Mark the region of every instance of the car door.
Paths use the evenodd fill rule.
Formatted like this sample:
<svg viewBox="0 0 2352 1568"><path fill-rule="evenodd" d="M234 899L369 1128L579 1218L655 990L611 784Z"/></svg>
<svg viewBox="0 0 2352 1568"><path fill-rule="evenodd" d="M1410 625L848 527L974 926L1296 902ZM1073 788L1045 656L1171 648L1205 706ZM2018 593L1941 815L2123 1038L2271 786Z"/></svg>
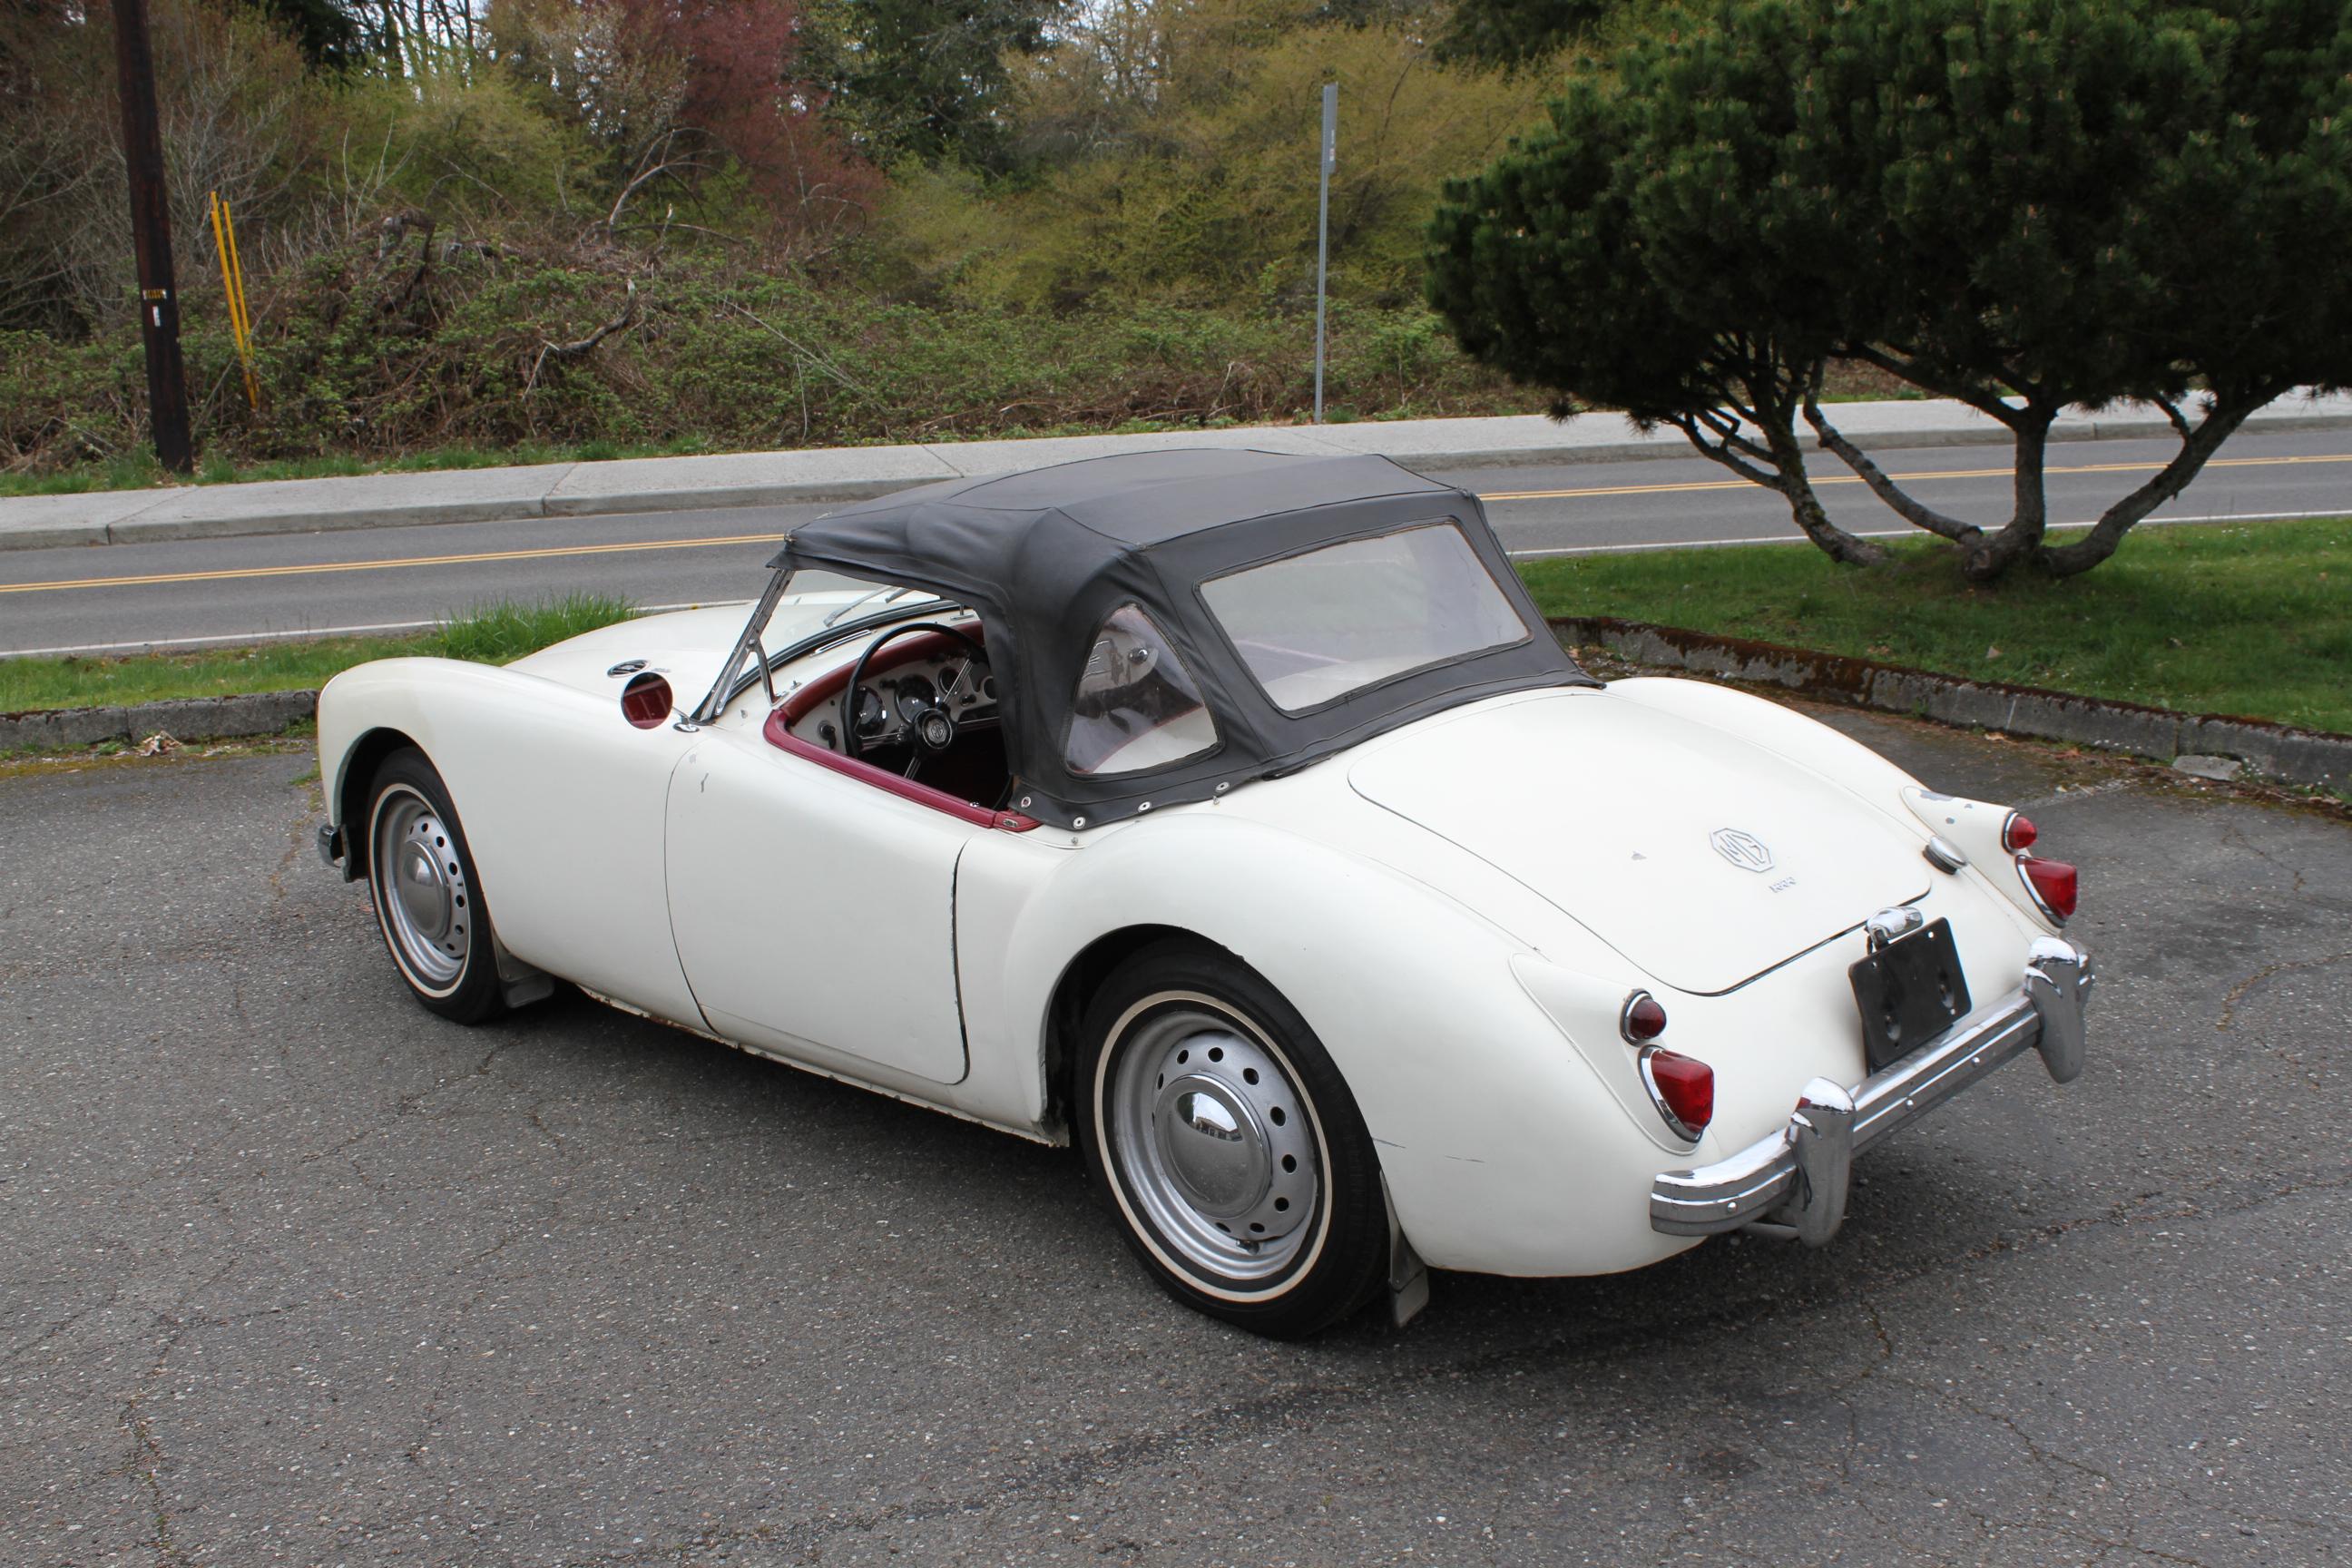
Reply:
<svg viewBox="0 0 2352 1568"><path fill-rule="evenodd" d="M756 1047L797 1055L833 1053L945 1084L963 1078L965 1049L955 970L953 909L956 867L965 845L987 826L888 791L864 778L769 743L757 733L706 731L672 778L667 816L667 886L677 952L697 1002L715 1032Z"/></svg>

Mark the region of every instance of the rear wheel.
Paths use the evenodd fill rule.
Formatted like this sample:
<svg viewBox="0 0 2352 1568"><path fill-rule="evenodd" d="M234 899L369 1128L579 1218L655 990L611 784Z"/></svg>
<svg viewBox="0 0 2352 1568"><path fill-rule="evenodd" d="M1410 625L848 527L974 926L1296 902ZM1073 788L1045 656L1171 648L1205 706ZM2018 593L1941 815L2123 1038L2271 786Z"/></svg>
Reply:
<svg viewBox="0 0 2352 1568"><path fill-rule="evenodd" d="M1092 1002L1086 1016L1079 1131L1090 1173L1123 1224L1133 1250L1170 1292L1194 1308L1255 1331L1284 1338L1310 1335L1361 1308L1383 1276L1389 1231L1376 1155L1345 1082L1303 1019L1265 981L1230 955L1200 944L1165 944L1147 950L1116 972Z"/></svg>
<svg viewBox="0 0 2352 1568"><path fill-rule="evenodd" d="M371 785L367 822L368 860L373 903L388 951L414 994L431 1011L460 1023L476 1023L501 1011L501 992L490 924L471 857L445 784L421 751L407 747L384 759Z"/></svg>

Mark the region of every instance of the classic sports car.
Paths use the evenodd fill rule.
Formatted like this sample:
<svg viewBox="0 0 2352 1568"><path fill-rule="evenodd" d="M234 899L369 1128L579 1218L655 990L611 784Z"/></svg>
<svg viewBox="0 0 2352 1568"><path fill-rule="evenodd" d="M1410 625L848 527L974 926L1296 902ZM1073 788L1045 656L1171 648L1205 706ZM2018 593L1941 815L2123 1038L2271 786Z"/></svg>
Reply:
<svg viewBox="0 0 2352 1568"><path fill-rule="evenodd" d="M628 620L501 667L391 659L340 675L320 701L324 858L365 879L393 961L425 1006L463 1023L547 995L557 976L611 1004L776 1059L1051 1143L1071 1141L1146 1268L1183 1302L1266 1334L1312 1333L1384 1293L1400 1325L1426 1300L1426 1268L1543 1276L1622 1271L1743 1226L1823 1244L1842 1224L1852 1156L2031 1047L2062 1083L2081 1070L2089 960L2058 933L2076 903L2074 868L2030 853L2034 828L2013 810L1932 793L1861 744L1774 703L1693 680L1591 679L1549 636L1472 495L1378 459L1191 449L1125 456L908 491L806 521L788 534L757 604Z"/></svg>

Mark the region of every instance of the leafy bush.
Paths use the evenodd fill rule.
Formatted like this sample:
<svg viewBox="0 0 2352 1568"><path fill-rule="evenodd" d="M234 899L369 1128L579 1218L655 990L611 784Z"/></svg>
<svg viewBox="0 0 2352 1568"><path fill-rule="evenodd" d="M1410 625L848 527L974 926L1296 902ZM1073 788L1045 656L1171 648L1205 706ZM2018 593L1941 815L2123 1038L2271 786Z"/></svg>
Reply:
<svg viewBox="0 0 2352 1568"><path fill-rule="evenodd" d="M1311 300L1315 278L1319 90L1327 80L1339 85L1339 135L1331 200L1333 294L1370 305L1402 306L1419 294L1421 228L1444 179L1475 169L1541 117L1541 79L1440 69L1412 17L1361 26L1302 25L1292 0L1199 0L1198 5L1151 8L1149 26L1117 7L1074 19L1054 48L1024 63L1016 112L1030 168L1024 179L987 183L954 166L902 172L876 216L887 284L897 289L1034 310L1157 300L1205 305L1254 297L1293 307Z"/></svg>
<svg viewBox="0 0 2352 1568"><path fill-rule="evenodd" d="M1055 313L961 302L897 303L820 284L803 273L745 274L715 258L685 261L635 284L557 259L466 253L447 261L411 242L379 261L372 245L339 247L280 282L259 318L260 412L247 409L218 307L192 300L184 344L208 461L302 461L337 456L379 460L450 447L496 451L580 444L733 449L966 438L1166 425L1276 422L1304 416L1312 403L1312 311L1148 304ZM31 333L0 334L0 465L54 472L134 452L142 441L143 374L136 333L127 329L74 344ZM1419 416L1526 411L1532 400L1464 357L1425 309L1338 306L1332 312L1328 399L1361 412ZM627 324L575 356L556 353L625 315Z"/></svg>

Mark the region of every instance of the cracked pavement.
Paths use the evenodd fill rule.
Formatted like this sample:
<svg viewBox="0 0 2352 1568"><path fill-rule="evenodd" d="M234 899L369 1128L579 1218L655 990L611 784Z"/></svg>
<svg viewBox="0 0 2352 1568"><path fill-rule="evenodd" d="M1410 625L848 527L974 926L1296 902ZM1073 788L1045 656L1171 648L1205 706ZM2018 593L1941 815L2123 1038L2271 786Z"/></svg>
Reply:
<svg viewBox="0 0 2352 1568"><path fill-rule="evenodd" d="M2344 1561L2352 1534L2351 1368L2352 826L2042 749L1843 713L1830 716L1945 789L2029 805L2050 848L2084 867L2084 935L2102 966L2086 1075L2059 1090L2024 1059L1861 1162L1847 1230L1825 1251L1722 1240L1635 1276L1561 1282L1439 1276L1429 1311L1402 1336L1363 1321L1307 1346L1261 1342L1178 1309L1150 1285L1086 1194L1076 1158L756 1060L569 995L478 1031L436 1021L403 994L357 889L316 865L308 756L270 752L0 777L0 1561L11 1564L669 1564L962 1562L2313 1564Z"/></svg>

